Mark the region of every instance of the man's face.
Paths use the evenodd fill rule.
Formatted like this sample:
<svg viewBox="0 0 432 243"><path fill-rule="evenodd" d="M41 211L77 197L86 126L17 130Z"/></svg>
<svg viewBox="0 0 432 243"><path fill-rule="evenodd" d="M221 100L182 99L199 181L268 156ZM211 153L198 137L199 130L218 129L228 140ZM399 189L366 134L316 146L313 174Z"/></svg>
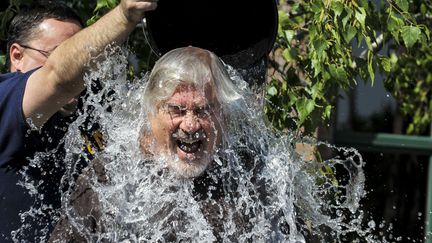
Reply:
<svg viewBox="0 0 432 243"><path fill-rule="evenodd" d="M217 146L220 142L221 132L219 115L220 111L219 104L212 89L209 85L204 92L196 89L195 87L188 85L180 85L169 99L158 105L156 114L150 118L152 132L155 140L156 151L170 155L168 163L168 167L178 175L187 178L196 177L202 174L211 163Z"/></svg>
<svg viewBox="0 0 432 243"><path fill-rule="evenodd" d="M27 47L24 47L17 43L14 43L11 47L10 51L11 65L11 71L14 72L19 71L24 73L38 67L44 65L50 53L64 41L72 36L81 29L80 23L73 21L61 21L53 19L47 19L40 23L37 37L27 43L20 43ZM76 109L78 99L75 98L70 100L68 104L61 108L60 113L64 116L71 115Z"/></svg>
<svg viewBox="0 0 432 243"><path fill-rule="evenodd" d="M10 54L11 60L11 72L19 71L23 73L41 66L46 62L47 58L52 51L64 41L72 36L79 31L81 27L78 22L72 21L61 21L53 19L45 19L39 26L35 38L27 43L16 43L11 46ZM18 56L15 51L20 51ZM20 44L27 46L28 48L21 46ZM38 51L34 49L42 50Z"/></svg>

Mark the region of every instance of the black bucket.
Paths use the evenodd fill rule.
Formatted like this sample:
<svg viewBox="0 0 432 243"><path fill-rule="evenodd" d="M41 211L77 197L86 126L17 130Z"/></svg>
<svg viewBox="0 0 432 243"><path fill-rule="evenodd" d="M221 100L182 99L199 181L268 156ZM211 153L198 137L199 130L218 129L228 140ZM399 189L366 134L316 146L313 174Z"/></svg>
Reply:
<svg viewBox="0 0 432 243"><path fill-rule="evenodd" d="M181 1L175 0L159 0L157 10L147 12L144 22L144 28L147 39L155 53L160 56L175 48L187 46L193 46L207 49L212 51L224 60L228 64L237 69L252 86L261 86L265 81L266 68L268 54L273 47L277 32L278 20L277 5L276 0L185 0Z"/></svg>

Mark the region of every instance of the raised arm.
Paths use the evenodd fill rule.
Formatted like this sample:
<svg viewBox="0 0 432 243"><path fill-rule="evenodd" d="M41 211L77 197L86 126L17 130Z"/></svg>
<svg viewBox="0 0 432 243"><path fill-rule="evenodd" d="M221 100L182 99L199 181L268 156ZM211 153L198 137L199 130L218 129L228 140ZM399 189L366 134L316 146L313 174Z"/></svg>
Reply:
<svg viewBox="0 0 432 243"><path fill-rule="evenodd" d="M133 30L138 22L142 19L144 12L155 9L157 5L157 0L122 0L121 3L95 23L79 32L58 46L55 50L49 57L44 65L29 77L25 90L23 101L23 110L25 118L30 118L33 124L39 127L45 123L48 119L71 99L79 94L84 88L83 75L85 71L85 67L91 57L99 53L108 45L114 42L119 44L122 43Z"/></svg>

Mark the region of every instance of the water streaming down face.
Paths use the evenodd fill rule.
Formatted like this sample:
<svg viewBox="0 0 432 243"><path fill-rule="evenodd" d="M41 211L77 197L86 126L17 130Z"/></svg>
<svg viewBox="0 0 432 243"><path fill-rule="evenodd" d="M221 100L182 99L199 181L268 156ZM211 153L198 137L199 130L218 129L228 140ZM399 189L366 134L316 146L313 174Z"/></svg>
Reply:
<svg viewBox="0 0 432 243"><path fill-rule="evenodd" d="M84 171L77 183L62 194L62 206L69 223L82 238L92 242L103 240L115 242L173 241L200 242L308 242L315 240L323 242L369 241L383 242L371 233L373 227L364 226L363 213L359 208L360 199L364 196L363 185L364 181L362 157L355 150L339 148L324 143L316 144L328 147L337 155L325 161L304 158L295 152L294 145L298 140L289 134L276 134L265 121L262 108L256 103L246 84L232 68L227 67L235 86L229 87L238 95L231 95L230 102L214 89L208 90L208 82L218 74L200 76L203 86L181 83L189 88L187 95L193 94L196 102L183 104L181 99L175 99L175 94L182 93L176 88L161 97L144 97L149 88L147 75L143 79L127 82L125 74L126 60L120 48L107 49L108 60L97 64L97 71L85 76L89 88L94 80L104 80L101 90L88 94L83 112L71 126L65 140L67 169L63 181L70 183L81 172L79 156L82 152L83 142L78 129L90 121L98 123L107 141L103 151L96 153L94 161ZM164 112L162 104L181 105L182 119L204 119L193 113L204 107L211 107L208 116L208 126L202 129L202 137L189 141L178 141L178 135L158 140L154 135L152 120L159 112ZM211 158L203 173L183 175L181 170L171 164L182 163L187 166L194 166L196 155ZM82 185L93 192L91 199L80 205L74 205L74 191ZM162 131L178 134L179 128L174 126ZM166 147L160 146L161 140L172 144ZM88 223L87 213L91 214L92 224ZM165 88L161 83L152 88ZM156 121L163 127L163 118ZM79 208L83 206L91 209L86 211ZM220 90L221 84L215 84ZM219 103L215 109L215 100Z"/></svg>

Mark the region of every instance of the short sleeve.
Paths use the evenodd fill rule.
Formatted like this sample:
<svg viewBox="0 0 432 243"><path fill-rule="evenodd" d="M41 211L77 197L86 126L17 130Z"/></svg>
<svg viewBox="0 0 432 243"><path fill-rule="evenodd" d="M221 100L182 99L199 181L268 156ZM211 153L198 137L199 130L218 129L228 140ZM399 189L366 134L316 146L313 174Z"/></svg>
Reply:
<svg viewBox="0 0 432 243"><path fill-rule="evenodd" d="M25 88L29 77L36 70L33 70L26 73L17 72L0 75L0 168L8 162L14 159L22 150L24 148L25 138L28 128L24 116L22 106Z"/></svg>

